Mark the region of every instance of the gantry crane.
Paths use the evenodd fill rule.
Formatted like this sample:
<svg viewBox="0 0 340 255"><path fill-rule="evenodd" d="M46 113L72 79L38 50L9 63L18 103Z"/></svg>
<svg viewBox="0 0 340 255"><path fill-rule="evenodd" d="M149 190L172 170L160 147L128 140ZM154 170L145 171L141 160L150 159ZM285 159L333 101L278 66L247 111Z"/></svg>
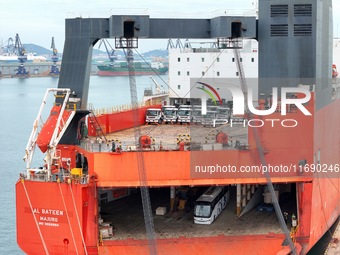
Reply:
<svg viewBox="0 0 340 255"><path fill-rule="evenodd" d="M55 46L54 39L54 37L52 37L51 47L52 51L52 56L51 58L53 62L53 65L51 66L51 70L49 74L52 77L59 77L60 72L57 66L57 63L59 59L58 56L58 52Z"/></svg>
<svg viewBox="0 0 340 255"><path fill-rule="evenodd" d="M24 64L27 60L27 56L26 51L24 47L21 42L20 38L18 34L16 34L14 48L19 60L20 64L17 70L16 77L22 78L26 78L29 76L29 72L25 69Z"/></svg>

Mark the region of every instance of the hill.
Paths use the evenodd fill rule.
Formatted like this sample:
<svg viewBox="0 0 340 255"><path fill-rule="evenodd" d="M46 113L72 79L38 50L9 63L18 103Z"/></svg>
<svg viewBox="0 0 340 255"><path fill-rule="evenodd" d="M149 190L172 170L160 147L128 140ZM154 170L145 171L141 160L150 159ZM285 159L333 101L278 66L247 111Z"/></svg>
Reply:
<svg viewBox="0 0 340 255"><path fill-rule="evenodd" d="M23 44L24 48L25 48L27 53L35 53L37 55L48 55L52 54L52 50L50 50L35 44Z"/></svg>
<svg viewBox="0 0 340 255"><path fill-rule="evenodd" d="M52 54L52 50L44 48L44 47L34 44L23 44L23 45L28 53L34 53L37 55L50 55ZM141 54L145 58L160 57L165 58L169 55L167 50L152 50ZM99 57L107 58L107 54L106 51L104 51L97 49L93 49L93 54L94 58ZM124 52L121 50L116 50L117 57L121 59L124 58ZM61 56L62 54L61 50L57 50L59 51L59 55ZM135 58L137 59L140 57L135 54Z"/></svg>

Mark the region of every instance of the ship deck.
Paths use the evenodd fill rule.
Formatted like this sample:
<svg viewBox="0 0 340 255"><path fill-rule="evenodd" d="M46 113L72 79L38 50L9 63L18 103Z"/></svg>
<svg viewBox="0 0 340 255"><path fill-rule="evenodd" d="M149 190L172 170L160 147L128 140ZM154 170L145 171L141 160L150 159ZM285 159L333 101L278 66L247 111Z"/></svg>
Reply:
<svg viewBox="0 0 340 255"><path fill-rule="evenodd" d="M187 210L180 210L169 212L169 188L161 189L155 188L150 190L153 217L155 234L155 238L160 239L185 237L189 238L219 236L244 236L257 235L282 234L280 226L274 211L270 212L258 211L254 208L239 219L236 215L236 202L235 189L231 188L231 200L227 206L211 225L199 225L193 223L193 209ZM140 193L136 193L127 197L114 201L108 203L101 206L101 216L104 221L112 224L114 235L108 240L146 239L146 235L142 204ZM168 212L164 215L155 215L156 209L158 206L166 207ZM294 206L286 200L285 205L281 205L281 208L290 210Z"/></svg>
<svg viewBox="0 0 340 255"><path fill-rule="evenodd" d="M213 149L211 145L216 143L216 135L221 132L227 134L228 138L228 146L214 147L215 151L217 149L235 149L236 144L243 145L247 145L247 127L243 127L241 124L231 127L227 124L214 127L195 124L186 125L174 124L151 124L139 126L137 129L132 128L112 133L106 135L107 143L102 145L101 146L101 152L107 152L111 151L112 142L114 142L116 147L121 146L122 150L125 151L136 150L136 144L139 144L135 137L137 136L137 140L142 136L149 136L153 142L149 150L159 150L161 145L163 150L174 150L178 149L178 144L181 140L185 142L185 149L189 150L209 150ZM81 146L89 151L98 152L99 150L99 146L98 142L94 137L87 140L83 139Z"/></svg>

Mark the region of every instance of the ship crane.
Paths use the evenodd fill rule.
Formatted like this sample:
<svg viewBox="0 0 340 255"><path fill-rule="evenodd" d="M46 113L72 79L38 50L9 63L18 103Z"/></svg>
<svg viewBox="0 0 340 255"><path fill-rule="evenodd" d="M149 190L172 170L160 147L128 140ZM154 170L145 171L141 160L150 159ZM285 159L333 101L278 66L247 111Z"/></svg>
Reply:
<svg viewBox="0 0 340 255"><path fill-rule="evenodd" d="M59 59L58 56L58 51L55 46L54 37L52 37L51 47L52 51L52 56L51 58L53 62L53 66L52 64L51 69L50 73L49 73L51 77L58 77L60 73L60 72L57 66L57 63Z"/></svg>
<svg viewBox="0 0 340 255"><path fill-rule="evenodd" d="M52 172L56 167L61 168L60 160L60 156L57 149L57 145L71 122L75 114L75 111L69 109L69 98L71 94L71 89L61 88L49 88L46 92L41 104L37 117L34 122L30 137L26 146L24 160L26 163L26 176L29 181L34 173L47 173L47 180L51 180ZM42 117L45 106L50 93L53 93L56 98L58 92L60 95L63 99L63 102L59 105L55 105L52 109L49 117L44 121ZM46 164L43 169L36 169L31 167L35 150L37 145L43 153L47 153L44 160Z"/></svg>
<svg viewBox="0 0 340 255"><path fill-rule="evenodd" d="M20 38L18 34L16 34L14 48L17 54L20 64L17 70L16 76L20 78L26 78L29 76L29 72L25 69L24 64L27 60L27 56L26 51L24 47L21 42Z"/></svg>
<svg viewBox="0 0 340 255"><path fill-rule="evenodd" d="M116 54L115 56L115 51L108 41L106 39L102 39L101 38L100 43L98 48L100 48L103 43L106 50L108 57L110 61L110 66L113 66L113 63L117 58Z"/></svg>

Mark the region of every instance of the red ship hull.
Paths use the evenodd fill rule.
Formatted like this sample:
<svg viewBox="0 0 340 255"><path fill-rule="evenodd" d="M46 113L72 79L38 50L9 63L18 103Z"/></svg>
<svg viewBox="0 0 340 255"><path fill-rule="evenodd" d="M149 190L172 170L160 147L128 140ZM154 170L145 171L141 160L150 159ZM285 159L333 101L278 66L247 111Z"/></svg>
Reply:
<svg viewBox="0 0 340 255"><path fill-rule="evenodd" d="M63 158L75 159L77 153L81 153L87 158L89 165L89 182L81 185L76 179L72 184L53 182L19 181L16 185L17 207L17 230L18 242L23 251L29 254L42 254L46 248L50 254L85 254L85 250L90 254L149 254L149 247L146 239L101 240L99 233L98 189L140 186L137 161L137 152L109 153L91 152L77 146L59 145ZM268 152L265 157L269 164L277 162L288 164L296 162L303 157L309 162L314 162L314 156L321 152L322 163L331 166L339 163L339 145L331 141L340 140L340 133L332 131L335 126L340 126L340 116L337 111L340 107L340 99L319 111L314 111L314 104L308 104L313 116L305 116L301 113L294 113L294 118L299 121L299 126L293 129L263 127L260 131L264 147ZM299 218L299 225L295 235L296 245L302 249L301 254L306 254L326 232L340 215L339 196L340 183L336 173L306 173L271 174L272 183L290 182L296 184L297 211ZM155 187L217 185L244 183L266 184L267 180L261 175L255 175L249 178L242 178L231 176L227 178L193 178L190 172L190 164L196 160L200 165L207 158L222 152L218 151L148 151L143 154L148 186ZM224 254L255 254L281 254L285 254L282 245L284 238L282 233L248 234L244 232L239 235L214 235L207 237L156 238L157 247L159 254L202 254L203 250ZM232 150L224 154L224 159L237 166L244 165L259 164L256 148L245 151ZM107 116L105 124L107 130L120 120L124 119L124 114L130 115L132 111L126 111L117 118ZM254 139L249 132L249 144L255 148ZM134 124L126 122L124 128L130 128ZM283 118L278 114L272 114L272 118ZM71 159L71 168L75 167L75 162ZM124 171L114 171L110 169L124 169ZM145 122L140 118L140 125Z"/></svg>

